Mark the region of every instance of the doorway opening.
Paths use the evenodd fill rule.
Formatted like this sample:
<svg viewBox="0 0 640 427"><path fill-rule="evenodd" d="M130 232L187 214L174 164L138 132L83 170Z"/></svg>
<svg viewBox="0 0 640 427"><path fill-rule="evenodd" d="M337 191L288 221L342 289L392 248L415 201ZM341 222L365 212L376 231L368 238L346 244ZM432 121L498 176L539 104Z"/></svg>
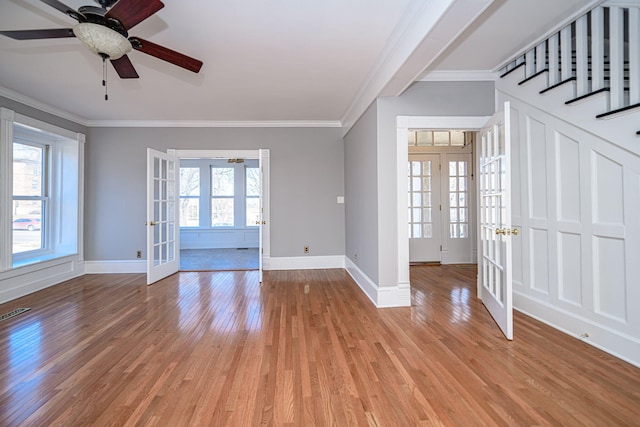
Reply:
<svg viewBox="0 0 640 427"><path fill-rule="evenodd" d="M475 131L420 129L408 129L408 213L409 259L412 264L424 263L465 264L475 263L476 258L475 243L475 196L473 150Z"/></svg>
<svg viewBox="0 0 640 427"><path fill-rule="evenodd" d="M409 191L408 181L409 130L414 129L436 130L441 129L448 130L479 131L490 118L485 116L397 116L396 121L396 169L397 197L396 201L397 237L397 283L404 288L410 288L410 273L409 228L407 218L407 195ZM472 156L472 162L475 162L476 152ZM477 242L477 235L475 240Z"/></svg>
<svg viewBox="0 0 640 427"><path fill-rule="evenodd" d="M180 271L255 270L259 269L260 193L259 159L230 158L226 159L210 158L181 158L180 163L180 193L179 197L180 239Z"/></svg>
<svg viewBox="0 0 640 427"><path fill-rule="evenodd" d="M254 238L252 246L246 243L250 239L243 237L242 243L232 247L199 248L222 253L206 253L194 254L200 258L215 258L221 262L218 266L192 267L194 269L254 269L254 264L244 264L245 268L238 263L230 265L232 258L254 263L256 258L253 254L257 254L257 261L261 282L263 278L263 269L270 269L270 204L269 200L270 166L270 149L242 150L180 150L170 149L167 153L187 165L191 161L200 160L210 162L210 167L204 171L210 183L205 191L208 198L206 204L207 208L205 213L207 220L216 225L231 223L229 212L233 212L234 224L245 224L245 232L252 234ZM237 172L243 177L238 187L233 179L234 197L223 185L211 190L211 182L215 166L224 169L232 169L228 166L233 166L234 176ZM233 210L223 208L231 204L228 199L235 198L235 192L242 195L243 204L233 204ZM186 200L184 205L188 218L189 210L199 209L194 201ZM178 249L188 249L183 247L179 231L178 236ZM197 197L185 191L185 199ZM219 175L229 171L216 170ZM254 245L256 233L258 245ZM247 167L236 168L239 164ZM175 192L181 192L178 188ZM228 179L227 184L231 185Z"/></svg>

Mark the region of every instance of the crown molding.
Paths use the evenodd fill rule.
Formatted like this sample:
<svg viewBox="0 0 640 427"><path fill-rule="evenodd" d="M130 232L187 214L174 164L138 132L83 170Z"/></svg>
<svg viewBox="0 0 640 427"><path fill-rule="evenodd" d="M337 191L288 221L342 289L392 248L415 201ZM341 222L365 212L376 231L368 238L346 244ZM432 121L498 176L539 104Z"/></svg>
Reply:
<svg viewBox="0 0 640 427"><path fill-rule="evenodd" d="M427 82L432 81L495 81L499 78L499 73L493 71L483 70L479 71L449 70L435 70L437 71L432 71L426 74L417 81Z"/></svg>
<svg viewBox="0 0 640 427"><path fill-rule="evenodd" d="M383 89L404 62L415 49L417 45L437 22L438 18L443 15L445 11L454 0L436 0L432 2L426 2L418 0L412 0L406 9L404 15L392 32L384 49L355 98L343 116L342 120L345 134L379 95ZM429 22L425 25L418 25L420 18L428 18Z"/></svg>
<svg viewBox="0 0 640 427"><path fill-rule="evenodd" d="M88 127L138 127L142 128L146 127L165 128L236 128L341 128L343 124L339 121L299 121L295 120L289 121L217 121L195 120L94 120L90 120L86 123Z"/></svg>
<svg viewBox="0 0 640 427"><path fill-rule="evenodd" d="M0 85L0 95L6 98L36 109L76 123L86 127L149 127L166 128L171 127L184 128L188 127L197 128L303 128L342 128L342 123L338 120L300 120L278 121L213 121L181 120L89 120L21 94Z"/></svg>
<svg viewBox="0 0 640 427"><path fill-rule="evenodd" d="M88 121L84 118L45 103L21 94L0 85L0 96L7 98L25 105L70 121L84 126L88 126Z"/></svg>

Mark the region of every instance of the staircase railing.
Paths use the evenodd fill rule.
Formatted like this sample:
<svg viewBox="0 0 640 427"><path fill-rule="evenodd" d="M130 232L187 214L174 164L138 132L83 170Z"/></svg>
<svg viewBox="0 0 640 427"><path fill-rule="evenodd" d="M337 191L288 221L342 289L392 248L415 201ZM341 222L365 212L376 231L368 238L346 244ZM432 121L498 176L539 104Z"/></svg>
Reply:
<svg viewBox="0 0 640 427"><path fill-rule="evenodd" d="M572 83L574 97L566 101L567 105L601 92L608 93L608 108L596 118L606 118L636 108L640 108L640 0L608 0L566 26L540 43L517 57L502 68L501 73L503 77L524 66L524 78L520 84L542 75L546 75L546 87L540 92L543 93L561 85Z"/></svg>

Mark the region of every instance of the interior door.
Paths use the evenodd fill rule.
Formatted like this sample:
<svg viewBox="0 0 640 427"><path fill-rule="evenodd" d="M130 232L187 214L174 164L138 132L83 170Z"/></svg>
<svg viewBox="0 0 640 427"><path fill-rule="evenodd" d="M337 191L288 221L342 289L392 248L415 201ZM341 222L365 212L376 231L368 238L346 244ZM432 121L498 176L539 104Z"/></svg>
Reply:
<svg viewBox="0 0 640 427"><path fill-rule="evenodd" d="M480 244L479 252L478 293L484 304L508 340L513 340L511 245L511 237L517 234L517 230L511 228L510 159L511 128L510 123L510 106L508 102L504 106L504 110L497 113L490 119L480 133L479 162L479 205L480 218L479 222Z"/></svg>
<svg viewBox="0 0 640 427"><path fill-rule="evenodd" d="M443 163L442 172L444 182L443 189L443 213L442 218L444 222L443 233L443 240L446 253L445 259L447 263L469 263L474 261L472 254L472 232L474 228L472 220L472 206L473 197L471 153L461 153L455 154L447 153Z"/></svg>
<svg viewBox="0 0 640 427"><path fill-rule="evenodd" d="M270 151L267 149L259 149L259 156L260 182L260 216L259 225L260 229L259 236L259 268L260 282L263 282L263 269L268 268L268 261L270 258L270 226L269 222L270 214L269 191L270 161Z"/></svg>
<svg viewBox="0 0 640 427"><path fill-rule="evenodd" d="M409 210L408 214L409 228L409 254L410 262L441 262L441 231L440 170L440 154L410 154L409 159Z"/></svg>
<svg viewBox="0 0 640 427"><path fill-rule="evenodd" d="M179 165L177 157L148 148L147 155L147 284L153 283L178 271L180 263L179 256L178 195L179 193L178 184Z"/></svg>

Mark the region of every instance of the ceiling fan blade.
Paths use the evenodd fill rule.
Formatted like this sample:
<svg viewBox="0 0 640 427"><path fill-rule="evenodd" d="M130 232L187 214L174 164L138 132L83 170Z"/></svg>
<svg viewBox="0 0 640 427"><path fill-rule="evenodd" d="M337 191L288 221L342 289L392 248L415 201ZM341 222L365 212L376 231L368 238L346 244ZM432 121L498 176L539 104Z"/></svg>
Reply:
<svg viewBox="0 0 640 427"><path fill-rule="evenodd" d="M129 39L134 49L168 62L196 73L198 73L203 65L202 61L190 57L162 46L156 44L136 37L130 37Z"/></svg>
<svg viewBox="0 0 640 427"><path fill-rule="evenodd" d="M136 71L133 65L126 54L120 58L116 60L110 60L113 66L117 72L120 78L126 79L135 78L140 78Z"/></svg>
<svg viewBox="0 0 640 427"><path fill-rule="evenodd" d="M136 25L149 17L165 6L160 0L120 0L104 15L108 19L116 19L124 26L127 31Z"/></svg>
<svg viewBox="0 0 640 427"><path fill-rule="evenodd" d="M18 40L24 40L47 39L60 38L75 37L72 29L36 29L34 30L26 30L4 31L0 31L0 34Z"/></svg>
<svg viewBox="0 0 640 427"><path fill-rule="evenodd" d="M64 4L57 0L42 0L40 1L52 7L73 18L79 21L81 17L84 18L81 14L72 8Z"/></svg>

